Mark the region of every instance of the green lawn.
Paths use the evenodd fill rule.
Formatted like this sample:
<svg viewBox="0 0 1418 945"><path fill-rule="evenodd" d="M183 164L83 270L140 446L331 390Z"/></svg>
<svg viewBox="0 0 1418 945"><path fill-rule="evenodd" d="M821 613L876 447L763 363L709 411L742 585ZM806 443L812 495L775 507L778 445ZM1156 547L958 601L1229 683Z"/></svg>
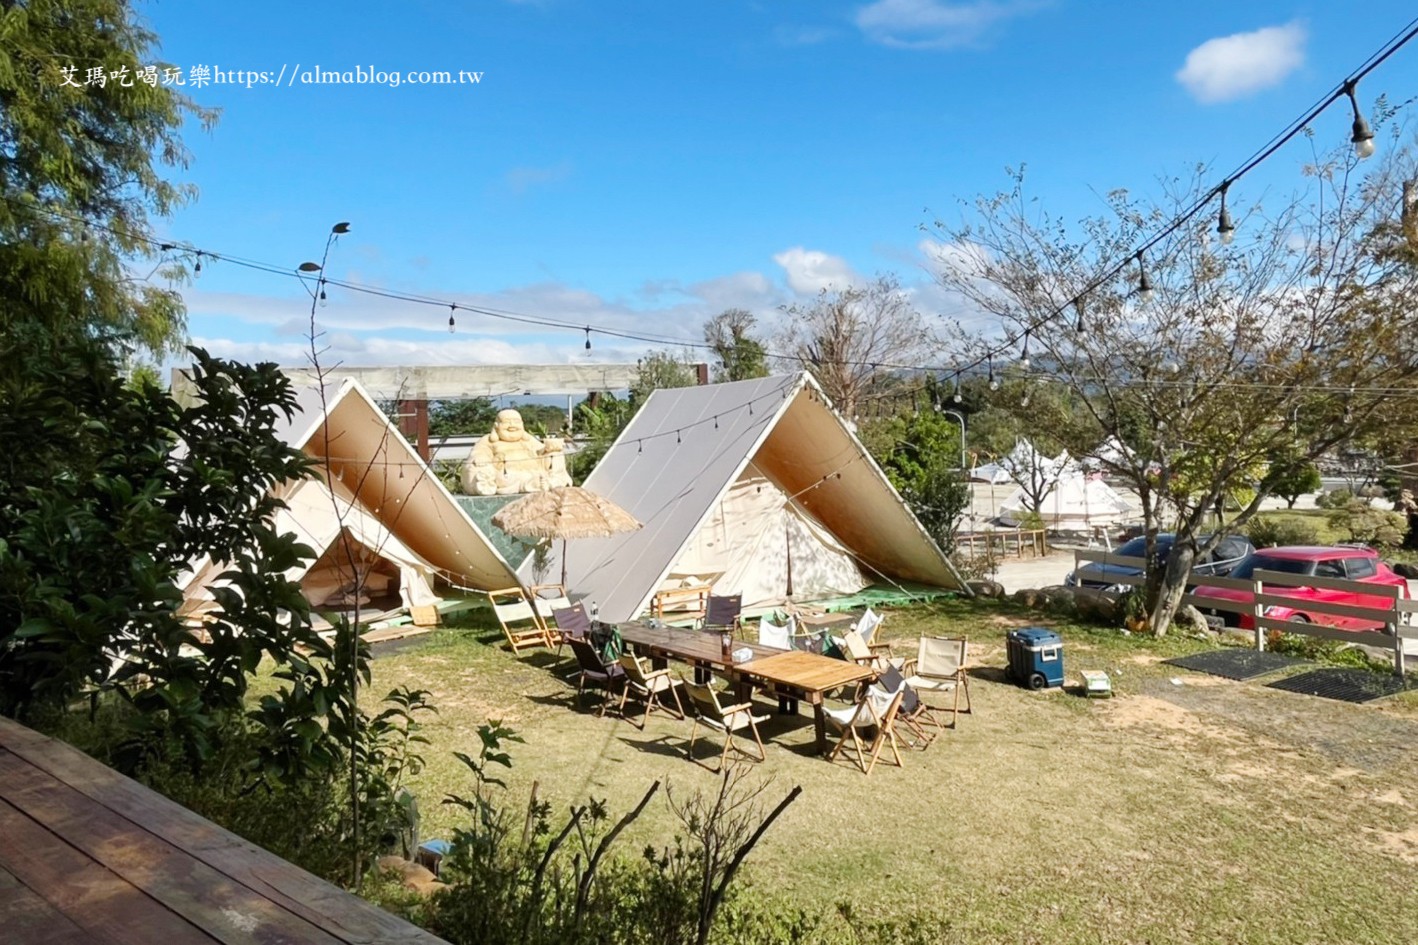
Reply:
<svg viewBox="0 0 1418 945"><path fill-rule="evenodd" d="M889 612L883 632L911 651L918 633L966 634L972 642L974 711L924 751L910 751L902 769L881 766L868 778L844 761L833 766L810 753L811 718L776 717L765 726L768 760L757 766L773 801L797 784L805 791L756 848L747 868L751 889L829 911L842 900L869 914L927 909L950 916L961 942L1409 942L1418 922L1418 698L1367 706L1344 705L1194 674L1159 664L1161 659L1210 646L1180 638L1156 641L1044 620L1005 604L946 602ZM626 811L657 778L679 791L712 790L717 776L685 758L690 723L655 716L643 732L619 718L578 710L561 665L543 653L513 659L486 624L438 631L375 660L375 692L406 684L432 690L440 713L429 725L428 767L416 780L427 836L446 835L455 815L437 799L471 786L452 750L476 753L476 726L496 717L527 739L514 747L507 798L514 808L523 806L532 783L561 810L588 796L607 799L614 814ZM1028 692L1002 680L1007 627L1041 622L1063 633L1070 689L1082 668L1112 671L1116 698L1090 701L1070 691ZM676 824L666 804L657 799L620 845L623 855L669 839ZM698 756L712 761L719 743L714 740Z"/></svg>

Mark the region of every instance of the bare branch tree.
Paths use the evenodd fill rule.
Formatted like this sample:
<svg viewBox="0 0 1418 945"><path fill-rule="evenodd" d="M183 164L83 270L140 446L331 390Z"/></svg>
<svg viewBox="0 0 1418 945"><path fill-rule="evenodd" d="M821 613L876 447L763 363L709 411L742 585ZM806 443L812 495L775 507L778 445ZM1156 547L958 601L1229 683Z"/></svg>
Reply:
<svg viewBox="0 0 1418 945"><path fill-rule="evenodd" d="M954 342L962 364L1009 345L1032 344L1037 375L1066 389L1076 407L1050 431L1080 456L1111 436L1130 448L1107 463L1141 498L1150 561L1164 521L1178 533L1166 569L1149 574L1149 605L1154 633L1164 633L1181 599L1192 561L1223 537L1209 520L1228 495L1245 494L1245 505L1227 527L1234 529L1253 516L1270 490L1267 462L1278 454L1309 461L1336 446L1413 418L1415 398L1393 395L1414 390L1418 363L1411 341L1418 318L1410 303L1418 271L1396 247L1403 245L1396 217L1403 180L1412 177L1412 154L1400 149L1362 176L1351 153L1317 159L1305 168L1306 186L1276 214L1256 205L1243 215L1236 245L1218 245L1207 214L1196 214L1115 278L1107 278L1118 262L1136 256L1134 248L1209 192L1200 177L1170 182L1163 206L1145 206L1121 192L1109 195L1111 215L1085 219L1076 228L1044 214L1026 197L1021 174L1010 191L976 201L969 222L936 225L948 248L939 271L942 284L1000 327L988 332L960 333ZM1156 296L1149 300L1136 290L1143 265Z"/></svg>
<svg viewBox="0 0 1418 945"><path fill-rule="evenodd" d="M894 369L924 364L934 349L933 339L924 320L894 275L880 275L865 286L822 292L811 304L786 307L787 323L779 340L779 347L811 371L838 410L851 419L874 388L887 382Z"/></svg>

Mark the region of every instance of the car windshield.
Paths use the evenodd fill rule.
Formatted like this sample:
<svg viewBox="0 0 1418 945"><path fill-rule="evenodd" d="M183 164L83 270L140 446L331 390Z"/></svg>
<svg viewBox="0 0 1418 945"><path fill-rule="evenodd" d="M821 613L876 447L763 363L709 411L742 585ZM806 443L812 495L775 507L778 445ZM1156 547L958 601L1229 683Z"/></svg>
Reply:
<svg viewBox="0 0 1418 945"><path fill-rule="evenodd" d="M1230 577L1244 579L1250 577L1255 570L1263 570L1304 575L1312 573L1315 564L1314 560L1286 558L1257 554L1244 561L1231 573Z"/></svg>

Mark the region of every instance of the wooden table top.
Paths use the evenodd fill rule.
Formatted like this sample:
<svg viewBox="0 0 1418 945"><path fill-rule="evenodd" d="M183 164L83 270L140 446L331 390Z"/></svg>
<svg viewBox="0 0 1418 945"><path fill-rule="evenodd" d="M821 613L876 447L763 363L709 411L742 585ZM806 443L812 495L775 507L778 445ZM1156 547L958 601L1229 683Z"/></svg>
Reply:
<svg viewBox="0 0 1418 945"><path fill-rule="evenodd" d="M6 945L151 945L156 942L174 945L444 945L443 941L253 845L64 744L0 718L0 925Z"/></svg>
<svg viewBox="0 0 1418 945"><path fill-rule="evenodd" d="M871 668L843 660L798 650L785 651L775 650L768 655L756 658L749 662L739 664L735 667L739 672L806 691L822 692L874 677L875 673Z"/></svg>
<svg viewBox="0 0 1418 945"><path fill-rule="evenodd" d="M623 642L679 659L718 666L742 666L748 663L734 663L723 654L720 633L669 627L654 627L641 623L628 623L618 626ZM751 661L783 651L735 640L731 649L736 651L746 648L752 652Z"/></svg>

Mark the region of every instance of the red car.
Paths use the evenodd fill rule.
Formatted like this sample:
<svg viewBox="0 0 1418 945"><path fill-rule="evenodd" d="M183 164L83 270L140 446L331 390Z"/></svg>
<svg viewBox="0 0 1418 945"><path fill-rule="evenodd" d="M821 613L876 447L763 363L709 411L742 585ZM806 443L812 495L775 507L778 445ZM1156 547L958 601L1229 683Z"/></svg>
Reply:
<svg viewBox="0 0 1418 945"><path fill-rule="evenodd" d="M1300 575L1335 578L1400 588L1400 597L1408 597L1407 580L1381 561L1374 550L1361 547L1282 546L1257 550L1228 575L1233 578L1248 579L1257 569ZM1321 601L1354 606L1387 608L1392 603L1388 597L1306 586L1292 587L1269 587L1266 592L1296 599L1293 605L1271 605L1265 616L1275 619L1323 624L1340 629L1375 629L1383 626L1384 622L1324 614L1307 608L1307 602ZM1221 599L1250 604L1254 596L1248 591L1198 586L1194 591L1198 607L1214 627L1222 622L1253 629L1254 621L1250 613L1240 614L1206 607L1205 598Z"/></svg>

